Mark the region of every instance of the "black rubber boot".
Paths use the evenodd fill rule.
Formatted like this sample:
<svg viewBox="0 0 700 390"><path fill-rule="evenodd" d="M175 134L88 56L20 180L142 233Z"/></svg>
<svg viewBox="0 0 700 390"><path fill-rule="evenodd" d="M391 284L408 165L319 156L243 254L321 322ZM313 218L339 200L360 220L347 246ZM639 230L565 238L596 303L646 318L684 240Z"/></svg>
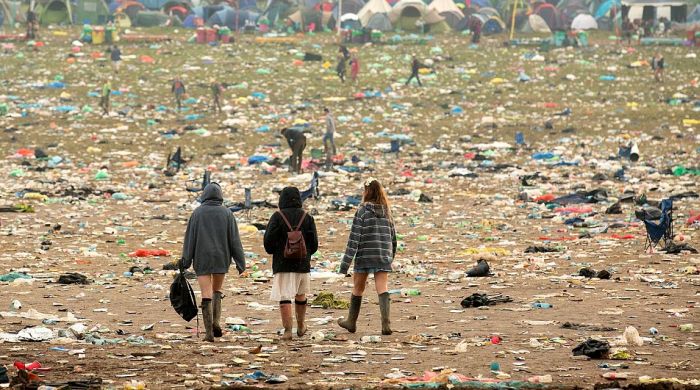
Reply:
<svg viewBox="0 0 700 390"><path fill-rule="evenodd" d="M390 316L390 295L387 291L383 293L378 295L380 308L382 331L382 335L390 335L393 333L391 329Z"/></svg>
<svg viewBox="0 0 700 390"><path fill-rule="evenodd" d="M213 322L212 301L208 299L207 300L203 300L201 305L203 321L205 329L205 336L204 341L211 342L215 341L213 334Z"/></svg>
<svg viewBox="0 0 700 390"><path fill-rule="evenodd" d="M212 311L213 317L213 333L214 337L222 337L223 333L220 325L220 321L222 309L222 305L223 293L216 291L213 295L213 307Z"/></svg>
<svg viewBox="0 0 700 390"><path fill-rule="evenodd" d="M349 313L347 318L343 320L338 319L338 325L352 333L356 333L356 324L360 309L362 301L362 296L357 296L351 295L351 299L349 309Z"/></svg>

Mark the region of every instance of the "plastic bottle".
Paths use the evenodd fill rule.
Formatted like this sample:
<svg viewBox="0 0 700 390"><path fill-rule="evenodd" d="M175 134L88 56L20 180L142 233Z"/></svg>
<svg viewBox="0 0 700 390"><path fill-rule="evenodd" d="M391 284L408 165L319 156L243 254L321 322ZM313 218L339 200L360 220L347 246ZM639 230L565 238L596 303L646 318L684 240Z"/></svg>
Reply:
<svg viewBox="0 0 700 390"><path fill-rule="evenodd" d="M627 379L629 374L625 373L612 372L608 372L603 374L602 373L602 377L606 379L614 380L621 379Z"/></svg>
<svg viewBox="0 0 700 390"><path fill-rule="evenodd" d="M364 336L361 338L361 342L364 343L378 343L382 341L381 338L381 336L375 336Z"/></svg>
<svg viewBox="0 0 700 390"><path fill-rule="evenodd" d="M530 383L552 383L552 376L548 374L546 375L539 375L531 377L529 377L527 381Z"/></svg>
<svg viewBox="0 0 700 390"><path fill-rule="evenodd" d="M238 332L239 331L250 333L252 332L252 330L244 325L233 325L229 326L229 328L230 330Z"/></svg>
<svg viewBox="0 0 700 390"><path fill-rule="evenodd" d="M410 296L417 296L421 295L421 294L420 290L416 289L412 289L404 288L400 290L400 292L401 296L405 297Z"/></svg>
<svg viewBox="0 0 700 390"><path fill-rule="evenodd" d="M536 302L531 304L531 306L534 308L545 309L549 309L553 307L553 305L548 303L542 302Z"/></svg>
<svg viewBox="0 0 700 390"><path fill-rule="evenodd" d="M652 335L656 335L658 334L658 330L655 328L653 327L649 329L649 333Z"/></svg>

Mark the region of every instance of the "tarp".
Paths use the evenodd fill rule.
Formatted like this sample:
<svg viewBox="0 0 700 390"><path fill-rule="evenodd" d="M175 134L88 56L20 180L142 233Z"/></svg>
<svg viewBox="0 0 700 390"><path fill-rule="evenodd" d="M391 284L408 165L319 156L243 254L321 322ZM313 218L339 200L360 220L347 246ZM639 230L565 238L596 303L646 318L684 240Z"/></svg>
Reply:
<svg viewBox="0 0 700 390"><path fill-rule="evenodd" d="M546 21L536 14L530 14L525 20L519 31L523 32L546 33L552 33Z"/></svg>
<svg viewBox="0 0 700 390"><path fill-rule="evenodd" d="M132 26L131 19L126 13L120 12L114 14L115 25L116 25L121 28L128 28Z"/></svg>
<svg viewBox="0 0 700 390"><path fill-rule="evenodd" d="M110 13L108 6L103 0L78 0L74 2L73 10L74 20L75 24L103 24L107 23Z"/></svg>
<svg viewBox="0 0 700 390"><path fill-rule="evenodd" d="M9 6L6 1L7 0L0 0L0 26L3 26L6 21L8 26L14 24L14 19L13 14Z"/></svg>
<svg viewBox="0 0 700 390"><path fill-rule="evenodd" d="M72 24L72 11L70 2L63 0L48 0L46 1L41 1L36 7L36 11L39 21L43 25Z"/></svg>
<svg viewBox="0 0 700 390"><path fill-rule="evenodd" d="M690 23L700 23L700 5L696 5L694 9L687 17L687 22Z"/></svg>
<svg viewBox="0 0 700 390"><path fill-rule="evenodd" d="M597 9L595 15L594 14L595 19L599 19L605 16L609 13L611 9L616 8L621 13L621 4L620 0L605 0Z"/></svg>
<svg viewBox="0 0 700 390"><path fill-rule="evenodd" d="M585 30L598 29L598 25L597 22L593 16L589 14L580 14L572 21L571 28L573 30Z"/></svg>
<svg viewBox="0 0 700 390"><path fill-rule="evenodd" d="M293 4L283 0L273 0L268 3L268 5L266 9L261 17L265 19L272 25L276 24L287 18L295 12L297 11L297 6Z"/></svg>
<svg viewBox="0 0 700 390"><path fill-rule="evenodd" d="M369 22L372 16L376 14L387 14L391 12L391 8L388 3L384 0L371 0L365 4L361 10L357 14L361 23L366 26Z"/></svg>

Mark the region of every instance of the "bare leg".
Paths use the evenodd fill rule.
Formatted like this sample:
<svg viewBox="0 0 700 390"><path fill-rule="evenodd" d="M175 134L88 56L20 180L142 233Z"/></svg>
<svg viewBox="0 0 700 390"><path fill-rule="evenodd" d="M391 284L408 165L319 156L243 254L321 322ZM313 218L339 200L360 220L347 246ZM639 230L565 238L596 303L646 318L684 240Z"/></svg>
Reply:
<svg viewBox="0 0 700 390"><path fill-rule="evenodd" d="M305 294L295 295L295 310L297 325L297 334L300 338L307 332L307 328L305 324L305 316L307 305L306 307L307 302Z"/></svg>
<svg viewBox="0 0 700 390"><path fill-rule="evenodd" d="M388 272L378 272L374 274L375 284L377 294L381 294L384 293L388 291Z"/></svg>
<svg viewBox="0 0 700 390"><path fill-rule="evenodd" d="M292 306L290 301L280 301L280 311L282 322L284 329L284 335L279 338L283 341L288 341L292 340L292 329L293 323L292 310Z"/></svg>
<svg viewBox="0 0 700 390"><path fill-rule="evenodd" d="M353 273L353 289L352 294L355 296L360 297L363 295L366 285L368 274L366 273Z"/></svg>
<svg viewBox="0 0 700 390"><path fill-rule="evenodd" d="M197 276L197 280L201 291L201 299L212 299L213 293L213 289L212 280L213 278L211 274L207 275Z"/></svg>

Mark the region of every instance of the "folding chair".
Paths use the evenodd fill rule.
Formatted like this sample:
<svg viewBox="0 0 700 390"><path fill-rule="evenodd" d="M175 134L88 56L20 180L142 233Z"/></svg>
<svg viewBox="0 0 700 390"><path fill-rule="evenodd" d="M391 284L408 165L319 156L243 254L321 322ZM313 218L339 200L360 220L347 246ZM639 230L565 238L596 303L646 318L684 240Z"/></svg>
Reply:
<svg viewBox="0 0 700 390"><path fill-rule="evenodd" d="M318 172L314 172L314 174L311 180L309 188L306 190L301 192L301 196L302 202L309 198L318 199L320 196L319 185L319 181L320 181Z"/></svg>
<svg viewBox="0 0 700 390"><path fill-rule="evenodd" d="M166 176L174 176L181 168L186 162L182 156L182 152L181 147L178 147L175 153L169 154L167 160L166 164L165 171Z"/></svg>
<svg viewBox="0 0 700 390"><path fill-rule="evenodd" d="M204 174L201 182L198 187L197 185L199 181L195 179L190 180L188 185L186 187L186 191L192 193L197 194L197 198L199 197L199 193L203 191L206 186L211 182L211 172L207 170Z"/></svg>
<svg viewBox="0 0 700 390"><path fill-rule="evenodd" d="M653 250L658 244L663 239L665 246L672 242L674 236L673 229L673 203L672 199L666 199L661 201L661 215L658 223L650 220L643 220L647 234L645 244L645 251Z"/></svg>

